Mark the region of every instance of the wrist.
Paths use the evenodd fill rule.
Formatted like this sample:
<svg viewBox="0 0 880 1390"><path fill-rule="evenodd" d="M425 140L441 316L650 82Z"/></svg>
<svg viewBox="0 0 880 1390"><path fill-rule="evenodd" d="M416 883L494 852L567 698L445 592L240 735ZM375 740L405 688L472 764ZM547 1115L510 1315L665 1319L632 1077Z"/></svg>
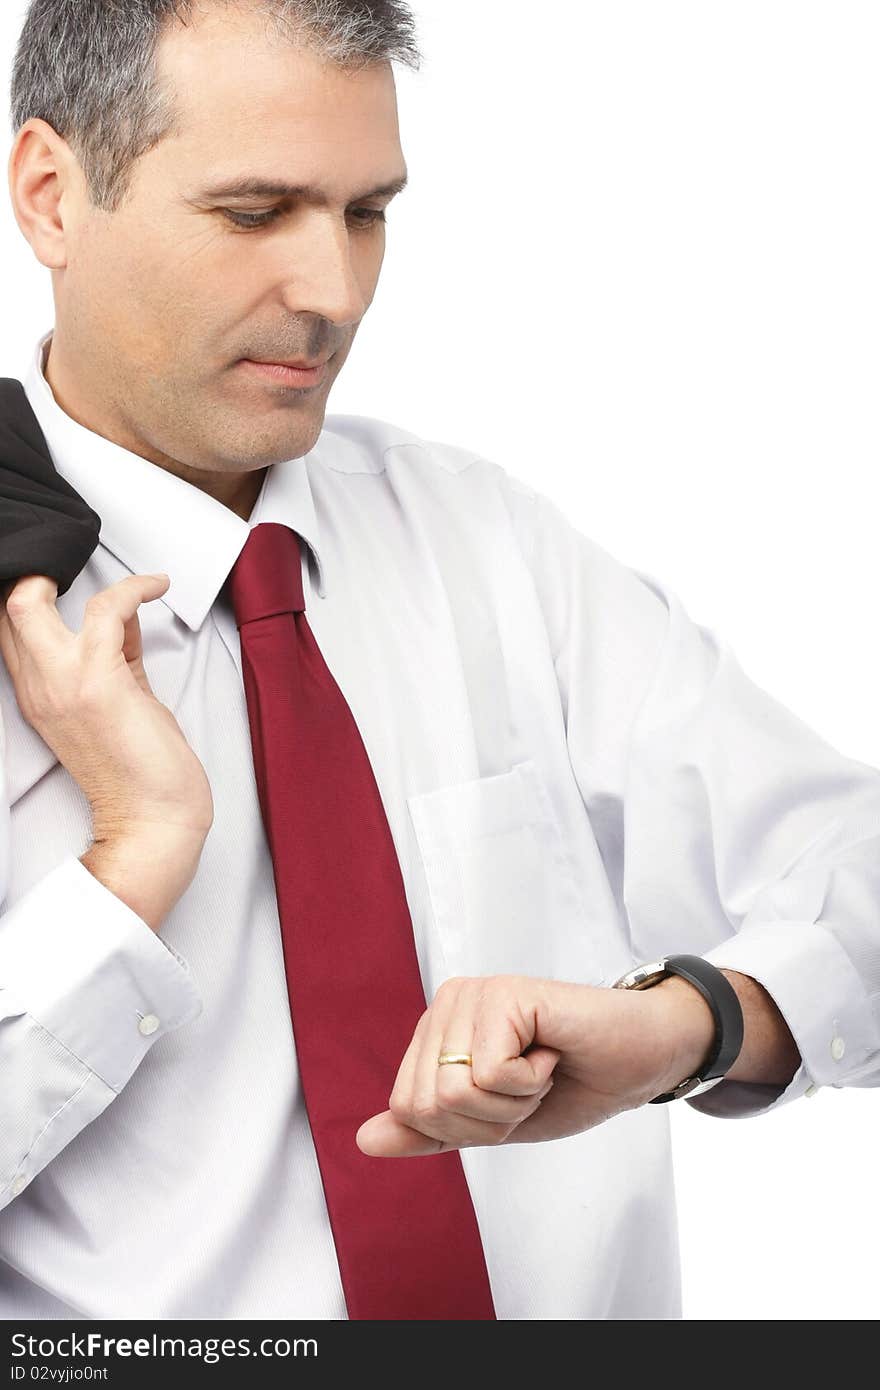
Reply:
<svg viewBox="0 0 880 1390"><path fill-rule="evenodd" d="M674 1089L686 1078L699 1075L707 1065L715 1043L716 1029L712 1010L700 991L688 980L680 976L670 975L644 991L643 997L655 1013L655 1029L661 1066L657 1081L657 1094L663 1094ZM721 972L729 979L729 972Z"/></svg>
<svg viewBox="0 0 880 1390"><path fill-rule="evenodd" d="M158 932L168 914L189 886L196 873L203 840L158 833L95 841L79 859L84 867L112 893L122 901L154 931Z"/></svg>

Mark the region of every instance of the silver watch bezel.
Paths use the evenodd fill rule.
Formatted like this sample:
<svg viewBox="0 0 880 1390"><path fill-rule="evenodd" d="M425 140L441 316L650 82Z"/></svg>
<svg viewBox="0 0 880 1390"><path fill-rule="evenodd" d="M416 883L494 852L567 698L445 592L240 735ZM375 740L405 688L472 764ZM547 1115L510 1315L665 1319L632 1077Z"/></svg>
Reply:
<svg viewBox="0 0 880 1390"><path fill-rule="evenodd" d="M642 989L655 984L668 975L666 965L667 957L658 960L638 965L632 968L619 977L613 984L611 988Z"/></svg>
<svg viewBox="0 0 880 1390"><path fill-rule="evenodd" d="M640 964L628 970L610 987L635 990L648 988L667 977L669 973L666 968L666 957L653 961ZM686 1096L695 1097L701 1095L724 1080L723 1076L704 1081L698 1076L686 1078L675 1087L672 1093L675 1100Z"/></svg>

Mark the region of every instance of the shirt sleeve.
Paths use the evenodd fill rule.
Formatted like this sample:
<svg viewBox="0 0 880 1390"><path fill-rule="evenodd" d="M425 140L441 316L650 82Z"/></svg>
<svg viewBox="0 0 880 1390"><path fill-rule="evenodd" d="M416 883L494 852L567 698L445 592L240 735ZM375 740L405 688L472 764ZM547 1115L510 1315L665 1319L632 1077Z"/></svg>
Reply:
<svg viewBox="0 0 880 1390"><path fill-rule="evenodd" d="M694 621L671 589L646 572L628 567L574 528L553 501L516 481L509 500L529 557L557 674L571 764L627 928L634 963L684 951L752 977L769 992L793 1034L802 1062L786 1087L723 1080L688 1103L707 1114L732 1117L764 1113L824 1086L880 1086L880 771L841 753L745 674L729 644L715 631Z"/></svg>
<svg viewBox="0 0 880 1390"><path fill-rule="evenodd" d="M165 1033L195 1018L203 1006L185 960L103 884L73 855L62 860L0 917L0 1209L9 1203L43 1167L115 1098L149 1051ZM8 806L4 830L0 835L0 859L8 859Z"/></svg>

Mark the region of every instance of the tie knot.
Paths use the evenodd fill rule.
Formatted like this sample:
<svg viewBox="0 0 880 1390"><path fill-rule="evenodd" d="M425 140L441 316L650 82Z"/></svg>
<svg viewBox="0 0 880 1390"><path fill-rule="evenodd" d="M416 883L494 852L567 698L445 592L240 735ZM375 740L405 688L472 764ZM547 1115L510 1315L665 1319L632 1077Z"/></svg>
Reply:
<svg viewBox="0 0 880 1390"><path fill-rule="evenodd" d="M263 522L253 527L245 544L229 575L227 582L238 628L247 622L281 613L305 611L301 565L300 537L289 527L281 523Z"/></svg>

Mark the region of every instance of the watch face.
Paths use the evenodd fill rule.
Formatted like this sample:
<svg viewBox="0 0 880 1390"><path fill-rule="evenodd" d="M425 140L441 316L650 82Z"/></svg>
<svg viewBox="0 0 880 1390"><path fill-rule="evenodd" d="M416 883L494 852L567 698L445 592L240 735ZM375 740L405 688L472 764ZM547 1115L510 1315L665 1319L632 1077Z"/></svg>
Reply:
<svg viewBox="0 0 880 1390"><path fill-rule="evenodd" d="M650 987L666 976L666 962L664 958L657 961L639 965L624 974L614 983L613 988L639 989Z"/></svg>

